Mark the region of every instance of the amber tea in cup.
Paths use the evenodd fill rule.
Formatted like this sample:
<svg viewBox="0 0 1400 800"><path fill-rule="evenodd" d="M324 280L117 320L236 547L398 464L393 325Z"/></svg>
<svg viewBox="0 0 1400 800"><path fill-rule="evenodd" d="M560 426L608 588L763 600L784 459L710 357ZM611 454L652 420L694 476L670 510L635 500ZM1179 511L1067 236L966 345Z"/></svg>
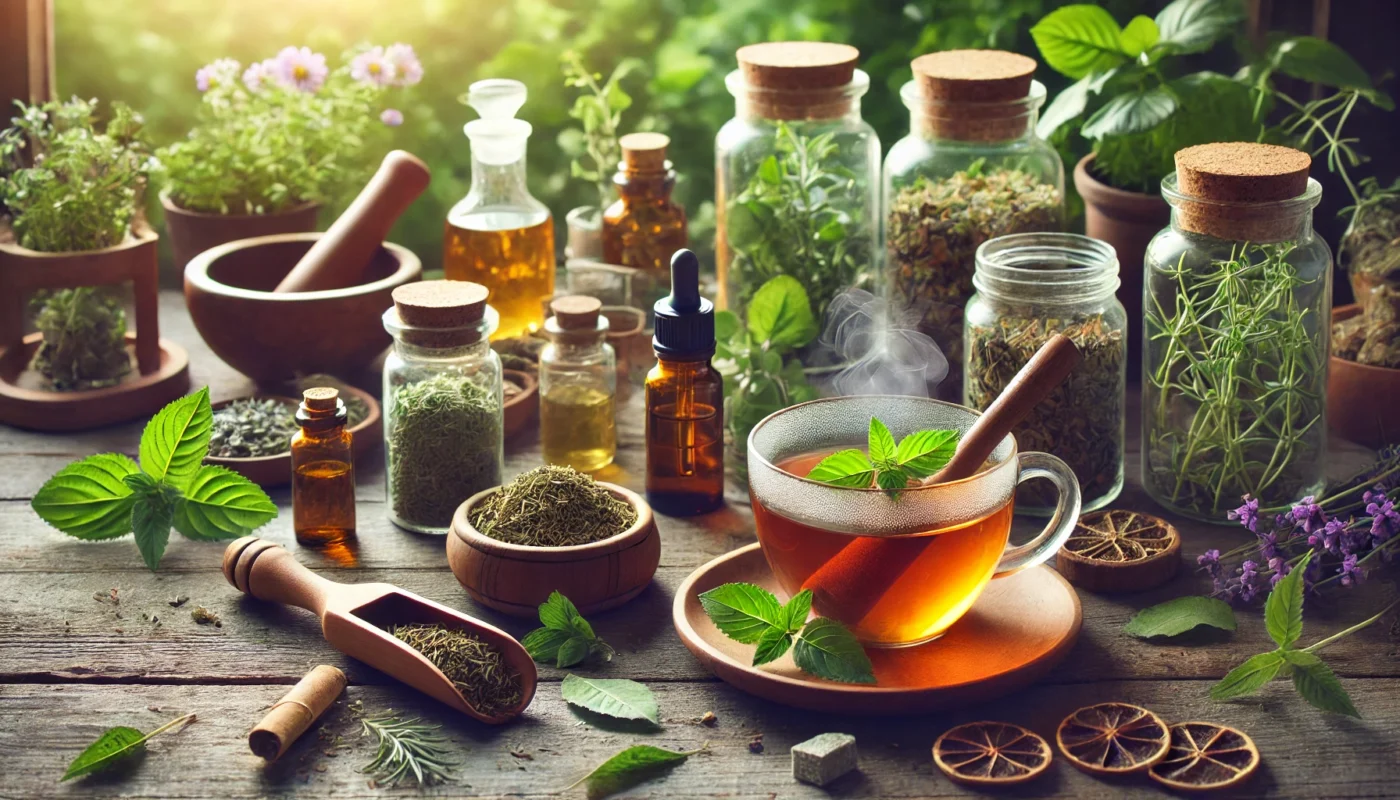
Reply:
<svg viewBox="0 0 1400 800"><path fill-rule="evenodd" d="M805 475L828 454L852 447L864 449L871 416L879 417L897 438L922 429L952 429L966 432L978 418L977 412L950 403L911 397L864 396L819 400L785 409L767 417L751 433L748 452L751 497L759 543L780 585L790 596L806 588L813 591L815 613L843 622L865 643L886 646L914 645L937 638L970 609L991 579L1045 562L1065 541L1078 515L1079 491L1073 474L1061 460L1043 453L1017 453L1014 437L1006 436L977 475L961 480L906 489L895 500L878 489L844 488L807 480ZM1030 542L1008 548L1016 484L1034 477L1048 477L1059 489L1059 504L1046 529Z"/></svg>

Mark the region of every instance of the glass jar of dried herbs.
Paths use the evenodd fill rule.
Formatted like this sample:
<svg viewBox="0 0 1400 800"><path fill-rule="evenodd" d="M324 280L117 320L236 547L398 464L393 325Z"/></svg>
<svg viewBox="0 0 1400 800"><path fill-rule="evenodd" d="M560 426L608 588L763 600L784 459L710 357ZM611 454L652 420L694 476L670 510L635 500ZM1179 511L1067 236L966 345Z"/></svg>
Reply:
<svg viewBox="0 0 1400 800"><path fill-rule="evenodd" d="M1321 186L1309 177L1310 156L1292 148L1250 143L1221 143L1188 148L1176 154L1177 171L1162 180L1162 194L1172 207L1171 223L1149 243L1145 263L1145 338L1143 372L1143 486L1166 509L1220 524L1245 494L1265 508L1282 508L1323 488L1326 438L1325 407L1332 258L1328 247L1312 230L1312 212L1320 200Z"/></svg>
<svg viewBox="0 0 1400 800"><path fill-rule="evenodd" d="M386 446L387 497L391 522L405 529L427 533L446 533L458 506L474 494L500 484L503 460L503 385L500 359L487 343L497 326L498 314L486 304L486 288L466 281L425 281L399 287L392 293L395 305L384 313L383 322L395 341L384 367L384 434Z"/></svg>
<svg viewBox="0 0 1400 800"><path fill-rule="evenodd" d="M966 306L965 335L965 405L983 411L1000 396L1017 373L1049 338L1060 333L1071 339L1081 351L1082 362L1057 389L1035 406L1014 432L1021 449L1049 452L1065 461L1078 477L1085 511L1105 507L1120 493L1124 479L1125 383L1127 315L1115 294L1120 282L1118 259L1111 245L1081 235L1061 233L1025 233L998 237L978 247L973 281L976 292ZM1047 481L1027 481L1018 491L1016 510L1050 515L1056 508L1057 493Z"/></svg>
<svg viewBox="0 0 1400 800"><path fill-rule="evenodd" d="M1056 231L1063 229L1064 169L1056 150L1035 134L1038 111L1046 99L1046 87L1031 79L1037 62L1027 57L1003 51L963 50L928 54L912 61L914 76L899 92L911 115L910 133L892 147L884 163L883 239L886 249L885 278L894 307L942 348L951 368L938 393L943 399L956 400L962 397L962 337L964 308L973 291L976 249L989 239L1012 233Z"/></svg>

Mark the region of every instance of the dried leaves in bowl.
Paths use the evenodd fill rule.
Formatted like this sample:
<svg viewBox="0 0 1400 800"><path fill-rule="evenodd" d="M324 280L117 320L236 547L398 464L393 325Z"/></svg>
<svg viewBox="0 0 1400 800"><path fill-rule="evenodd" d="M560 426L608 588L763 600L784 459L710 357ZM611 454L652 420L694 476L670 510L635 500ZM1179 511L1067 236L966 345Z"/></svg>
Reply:
<svg viewBox="0 0 1400 800"><path fill-rule="evenodd" d="M1175 576L1180 563L1180 536L1174 526L1159 517L1132 511L1113 509L1083 514L1072 534L1058 554L1056 568L1073 585L1096 592L1118 592L1143 590L1160 585Z"/></svg>
<svg viewBox="0 0 1400 800"><path fill-rule="evenodd" d="M939 737L933 745L933 758L937 767L954 782L979 786L1007 786L1029 781L1046 771L1052 762L1053 754L1049 744L1037 734L1019 726L998 722L975 722L954 727Z"/></svg>
<svg viewBox="0 0 1400 800"><path fill-rule="evenodd" d="M576 546L603 540L624 532L637 522L638 511L588 476L569 467L545 465L524 473L482 500L471 509L470 523L480 534L511 544L548 547Z"/></svg>

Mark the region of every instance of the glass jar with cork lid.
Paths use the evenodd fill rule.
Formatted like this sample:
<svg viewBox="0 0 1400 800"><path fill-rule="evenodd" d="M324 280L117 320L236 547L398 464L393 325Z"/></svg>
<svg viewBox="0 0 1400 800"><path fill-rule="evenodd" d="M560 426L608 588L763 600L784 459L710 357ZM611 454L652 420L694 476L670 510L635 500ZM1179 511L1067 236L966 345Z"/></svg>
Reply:
<svg viewBox="0 0 1400 800"><path fill-rule="evenodd" d="M789 275L803 283L818 321L833 298L849 286L869 287L875 276L880 145L874 129L861 118L860 99L869 88L869 76L855 67L860 53L849 45L817 42L776 42L746 46L736 51L739 68L728 75L725 84L736 101L736 115L717 133L717 267L720 280L718 305L742 315L759 287L777 275Z"/></svg>
<svg viewBox="0 0 1400 800"><path fill-rule="evenodd" d="M949 375L940 388L939 397L956 401L961 398L963 310L972 293L977 248L989 239L1012 233L1060 231L1064 223L1064 169L1057 152L1034 132L1039 110L1046 100L1046 88L1032 77L1038 63L1024 55L994 50L957 50L927 54L912 61L914 77L899 93L910 114L910 134L894 144L885 160L882 217L886 278L893 306L940 346L949 362Z"/></svg>
<svg viewBox="0 0 1400 800"><path fill-rule="evenodd" d="M616 453L615 399L617 379L615 353L606 340L610 323L601 313L601 301L585 296L567 296L552 300L545 330L551 341L541 353L539 368L540 430L543 457L546 463L571 467L582 472L597 472L612 463Z"/></svg>
<svg viewBox="0 0 1400 800"><path fill-rule="evenodd" d="M383 396L387 491L390 520L400 527L422 533L447 533L457 506L477 492L500 485L503 461L503 386L500 360L488 342L499 321L496 311L487 304L488 290L479 284L462 281L442 280L412 283L393 290L394 305L383 314L383 324L395 341L385 363Z"/></svg>
<svg viewBox="0 0 1400 800"><path fill-rule="evenodd" d="M1326 440L1325 409L1332 256L1328 247L1312 228L1312 212L1320 201L1321 186L1309 177L1311 159L1306 153L1286 147L1252 143L1216 143L1187 148L1175 153L1176 171L1162 180L1162 195L1172 207L1170 226L1154 237L1146 252L1143 369L1143 485L1154 500L1172 511L1221 524L1246 495L1262 509L1281 508L1323 489Z"/></svg>

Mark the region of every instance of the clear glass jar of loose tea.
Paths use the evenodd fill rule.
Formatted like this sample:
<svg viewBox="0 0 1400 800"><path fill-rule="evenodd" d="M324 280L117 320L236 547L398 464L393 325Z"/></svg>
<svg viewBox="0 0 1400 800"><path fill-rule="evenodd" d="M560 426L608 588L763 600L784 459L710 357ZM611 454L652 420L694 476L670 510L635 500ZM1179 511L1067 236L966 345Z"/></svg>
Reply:
<svg viewBox="0 0 1400 800"><path fill-rule="evenodd" d="M503 390L501 361L487 340L498 324L498 313L486 303L488 290L473 282L441 280L402 285L393 292L394 306L383 314L383 324L395 340L384 366L384 434L386 449L387 502L391 521L402 528L423 533L446 533L459 505L477 492L500 485L503 460Z"/></svg>
<svg viewBox="0 0 1400 800"><path fill-rule="evenodd" d="M617 376L615 350L605 341L609 330L609 320L601 314L601 301L585 296L566 296L554 300L544 328L551 340L541 353L539 366L540 432L543 457L546 463L570 467L581 472L597 472L612 463L616 453L615 401Z"/></svg>
<svg viewBox="0 0 1400 800"><path fill-rule="evenodd" d="M1084 511L1104 507L1119 495L1124 481L1125 385L1127 314L1115 294L1120 282L1118 259L1111 245L1081 235L1061 233L1025 233L1002 236L983 243L976 252L975 293L967 304L964 329L965 369L964 404L984 411L1007 387L1016 374L1049 338L1060 333L1071 339L1081 351L1082 362L1057 389L1035 406L1014 432L1021 448L1051 453L1066 462L1080 482ZM1047 481L1033 480L1018 488L1016 510L1049 515L1057 506L1058 494Z"/></svg>
<svg viewBox="0 0 1400 800"><path fill-rule="evenodd" d="M818 321L833 298L849 286L869 287L877 261L876 245L880 146L875 130L861 118L860 99L869 88L869 77L855 66L860 53L848 45L814 42L777 42L746 46L736 51L739 68L726 77L726 86L736 100L736 114L717 133L717 267L720 284L719 306L742 315L760 286L777 275L791 275L803 283Z"/></svg>
<svg viewBox="0 0 1400 800"><path fill-rule="evenodd" d="M1221 524L1247 494L1267 509L1286 506L1323 488L1326 441L1325 411L1332 258L1328 246L1312 229L1312 214L1321 197L1320 183L1309 178L1310 156L1292 148L1250 143L1219 143L1188 148L1176 154L1177 171L1162 180L1162 194L1172 207L1171 224L1154 238L1146 251L1143 374L1143 484L1148 493L1166 509Z"/></svg>
<svg viewBox="0 0 1400 800"><path fill-rule="evenodd" d="M988 240L1005 234L1062 230L1064 222L1064 167L1055 149L1035 134L1038 111L1046 99L1046 88L1031 78L1037 63L1028 57L1002 51L962 50L928 54L912 61L914 76L899 92L911 115L910 134L894 144L885 160L882 240L885 245L885 279L893 306L942 348L951 368L938 396L955 401L961 397L963 311L972 293L977 248Z"/></svg>

